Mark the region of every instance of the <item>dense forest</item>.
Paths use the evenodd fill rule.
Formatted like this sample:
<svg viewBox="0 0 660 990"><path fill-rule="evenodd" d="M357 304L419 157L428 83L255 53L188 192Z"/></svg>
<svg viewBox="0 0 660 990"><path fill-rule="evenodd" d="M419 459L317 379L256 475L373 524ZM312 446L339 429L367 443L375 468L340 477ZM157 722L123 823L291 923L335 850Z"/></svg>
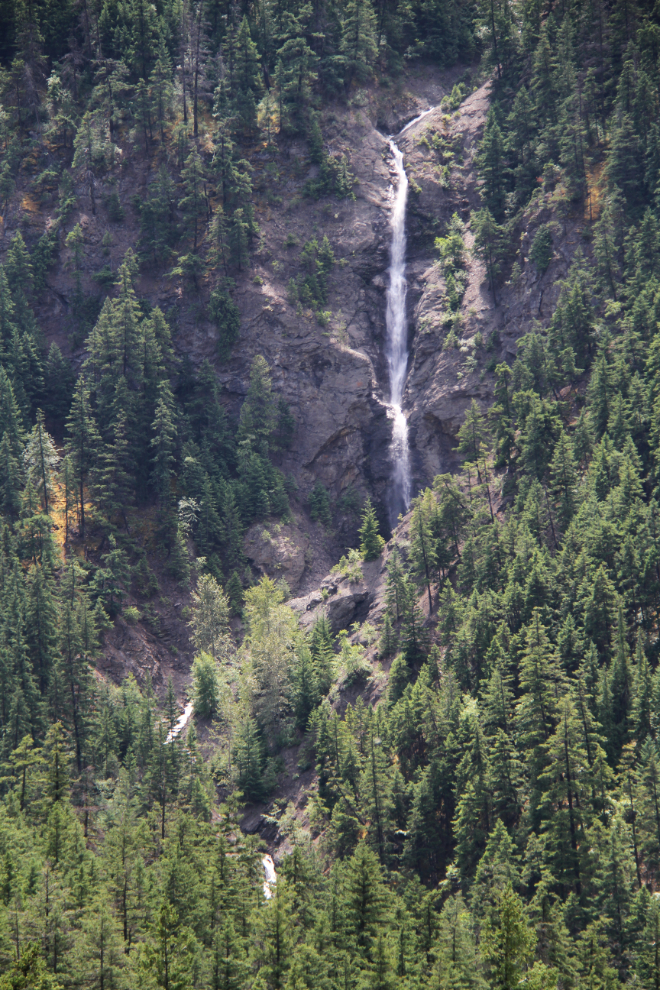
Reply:
<svg viewBox="0 0 660 990"><path fill-rule="evenodd" d="M618 983L660 988L660 101L660 13L650 1L362 0L225 2L221 0L0 0L0 199L6 212L20 178L53 213L40 236L18 229L4 245L0 278L0 989L153 987L165 990L349 990L427 987L442 990L609 990ZM571 218L582 217L581 237L553 312L521 335L515 361L491 361L492 407L472 404L455 439L463 466L420 491L386 549L371 500L362 502L359 542L336 566L347 582L359 581L364 561L387 561L387 606L381 623L334 634L323 611L309 633L302 632L284 584L250 574L242 536L254 519L286 520L300 495L277 465L297 426L263 356L255 356L238 417L227 415L212 361L196 365L177 356L170 318L137 294L140 272L176 279L190 298L201 297L217 330L217 362L240 346L240 313L233 294L260 233L253 204L253 149L297 137L317 171L303 195L338 200L354 196L350 161L327 151L323 107L362 86L387 84L415 65L466 66L491 82L489 112L478 155L481 206L465 224L457 215L435 241L445 287L443 348L458 347L468 258L480 259L494 299L521 282L520 232L533 229L526 262L545 272ZM159 697L148 678L113 683L95 670L112 622L158 621L151 604L162 576L192 590L187 619L196 653L191 675L196 717L182 733L173 684ZM295 748L300 773L314 770L304 825L285 794L267 815L291 849L264 897L263 841L239 828L243 807L279 793L287 749ZM81 280L85 231L70 219L78 196L119 224L128 210L139 216L140 237L116 268L95 272L96 294ZM66 251L74 283L70 356L48 340L36 314L55 258ZM335 255L328 237L310 232L290 296L322 316ZM147 195L127 202L106 190L118 165L118 135L155 163ZM389 679L379 703L342 703L342 688L364 685L373 643ZM330 528L336 506L320 481L308 496L306 512ZM453 112L467 92L462 82L446 100Z"/></svg>

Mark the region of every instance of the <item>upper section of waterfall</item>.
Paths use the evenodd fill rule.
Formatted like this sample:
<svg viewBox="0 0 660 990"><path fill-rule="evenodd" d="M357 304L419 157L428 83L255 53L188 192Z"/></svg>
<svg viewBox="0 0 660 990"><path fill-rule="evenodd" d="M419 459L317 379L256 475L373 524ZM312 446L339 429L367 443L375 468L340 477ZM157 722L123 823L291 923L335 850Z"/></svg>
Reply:
<svg viewBox="0 0 660 990"><path fill-rule="evenodd" d="M386 355L388 363L390 382L390 400L393 406L400 406L406 376L408 357L406 306L406 297L407 285L405 275L406 236L405 229L405 220L408 186L408 181L403 162L403 154L392 139L389 143L393 156L397 178L391 220L392 235L390 253L389 285L387 291L386 329L387 333Z"/></svg>

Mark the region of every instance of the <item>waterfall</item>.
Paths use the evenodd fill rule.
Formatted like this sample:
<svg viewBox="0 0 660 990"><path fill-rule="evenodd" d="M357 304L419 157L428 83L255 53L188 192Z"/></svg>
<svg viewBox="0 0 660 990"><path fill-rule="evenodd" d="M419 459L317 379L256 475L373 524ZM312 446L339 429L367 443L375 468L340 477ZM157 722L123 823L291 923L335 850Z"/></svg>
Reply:
<svg viewBox="0 0 660 990"><path fill-rule="evenodd" d="M398 180L394 195L391 223L392 229L391 254L386 313L386 354L388 365L390 385L390 401L393 417L391 452L393 475L390 496L390 523L395 526L399 513L406 511L410 503L411 489L411 477L407 421L401 405L408 363L408 345L407 336L405 258L406 248L405 217L408 187L408 180L403 164L403 154L391 138L389 144L393 157Z"/></svg>
<svg viewBox="0 0 660 990"><path fill-rule="evenodd" d="M387 290L386 323L386 356L388 365L390 386L390 406L393 423L390 453L393 466L393 472L389 503L391 526L395 526L400 513L406 512L410 505L412 486L407 420L401 405L408 364L408 329L406 315L406 236L405 225L408 181L403 162L403 154L392 137L388 138L397 177L391 220L392 234L390 254L389 285ZM401 131L398 137L431 112L432 107L408 123Z"/></svg>
<svg viewBox="0 0 660 990"><path fill-rule="evenodd" d="M187 725L193 715L194 707L192 702L185 705L184 710L173 728L169 731L165 740L166 744L172 742L182 731Z"/></svg>
<svg viewBox="0 0 660 990"><path fill-rule="evenodd" d="M262 859L262 863L264 870L265 879L263 885L264 895L266 899L271 899L272 895L272 888L277 882L277 876L272 857L267 853Z"/></svg>

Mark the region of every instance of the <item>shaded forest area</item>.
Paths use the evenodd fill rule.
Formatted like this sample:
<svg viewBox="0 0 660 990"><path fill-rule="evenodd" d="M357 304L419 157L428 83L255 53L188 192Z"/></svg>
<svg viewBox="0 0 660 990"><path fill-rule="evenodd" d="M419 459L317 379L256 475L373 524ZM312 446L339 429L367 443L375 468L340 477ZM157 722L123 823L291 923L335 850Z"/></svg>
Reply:
<svg viewBox="0 0 660 990"><path fill-rule="evenodd" d="M660 230L658 218L660 17L651 3L451 2L282 4L10 3L0 4L2 75L0 199L8 209L18 175L32 175L32 193L53 204L53 220L37 240L14 233L0 269L0 569L0 987L5 988L336 988L606 989L622 982L652 990L660 984L659 608ZM388 552L387 609L381 625L334 637L325 617L303 635L281 584L247 575L241 535L251 520L287 518L290 484L274 463L295 430L290 411L273 392L267 363L256 356L238 421L227 419L211 362L195 369L176 359L168 317L135 294L140 269L174 274L193 294L204 282L218 335L218 361L241 343L233 286L258 234L252 202L250 152L256 143L303 135L319 174L307 196L351 196L350 162L329 155L323 141L323 105L372 80L393 79L412 58L445 64L479 58L492 79L491 107L478 159L482 203L469 222L494 296L515 287L521 271L515 257L522 215L540 215L528 259L542 273L561 244L564 219L583 217L582 238L551 318L523 334L513 366L495 363L495 403L486 414L474 404L458 434L463 471L439 477L418 498ZM159 582L135 534L146 518L171 579L193 588L190 611L197 725L172 738L178 712L172 686L163 700L130 677L117 688L94 675L105 632L119 615L129 624L142 618L125 597L134 588L146 615ZM75 366L46 340L35 314L53 260L64 245L77 273L85 238L69 219L78 192L96 209L138 212L141 237L117 269L97 273L101 293L91 297L78 278L72 331L84 351ZM303 820L284 800L271 819L290 844L272 898L264 898L259 842L239 829L242 803L267 799L284 771L283 749L298 744L299 772L316 771ZM134 154L161 155L160 168L141 202L95 201L98 179L113 175L117 134L131 134ZM457 217L437 241L451 347L464 280L465 230ZM374 709L358 700L343 711L339 689L369 677L365 646L374 643L390 674L386 694ZM327 241L309 238L299 288L320 306L334 258ZM361 544L337 565L349 581L384 550L370 502L362 509ZM330 526L330 496L317 485L309 510ZM229 624L241 615L246 635L238 648Z"/></svg>

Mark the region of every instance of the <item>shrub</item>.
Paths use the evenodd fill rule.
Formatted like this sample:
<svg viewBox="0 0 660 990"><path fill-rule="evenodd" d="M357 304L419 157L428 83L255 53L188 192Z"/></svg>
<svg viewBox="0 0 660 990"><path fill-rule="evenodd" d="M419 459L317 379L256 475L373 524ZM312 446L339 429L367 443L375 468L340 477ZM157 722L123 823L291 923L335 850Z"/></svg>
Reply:
<svg viewBox="0 0 660 990"><path fill-rule="evenodd" d="M363 576L360 552L355 549L350 549L348 554L341 557L339 562L331 569L331 573L339 573L343 578L347 578L351 584L361 581Z"/></svg>
<svg viewBox="0 0 660 990"><path fill-rule="evenodd" d="M467 285L468 279L465 256L466 250L464 239L465 226L456 212L452 217L448 225L446 236L436 238L435 247L440 255L440 264L445 280L445 298L450 310L455 312L460 308Z"/></svg>

